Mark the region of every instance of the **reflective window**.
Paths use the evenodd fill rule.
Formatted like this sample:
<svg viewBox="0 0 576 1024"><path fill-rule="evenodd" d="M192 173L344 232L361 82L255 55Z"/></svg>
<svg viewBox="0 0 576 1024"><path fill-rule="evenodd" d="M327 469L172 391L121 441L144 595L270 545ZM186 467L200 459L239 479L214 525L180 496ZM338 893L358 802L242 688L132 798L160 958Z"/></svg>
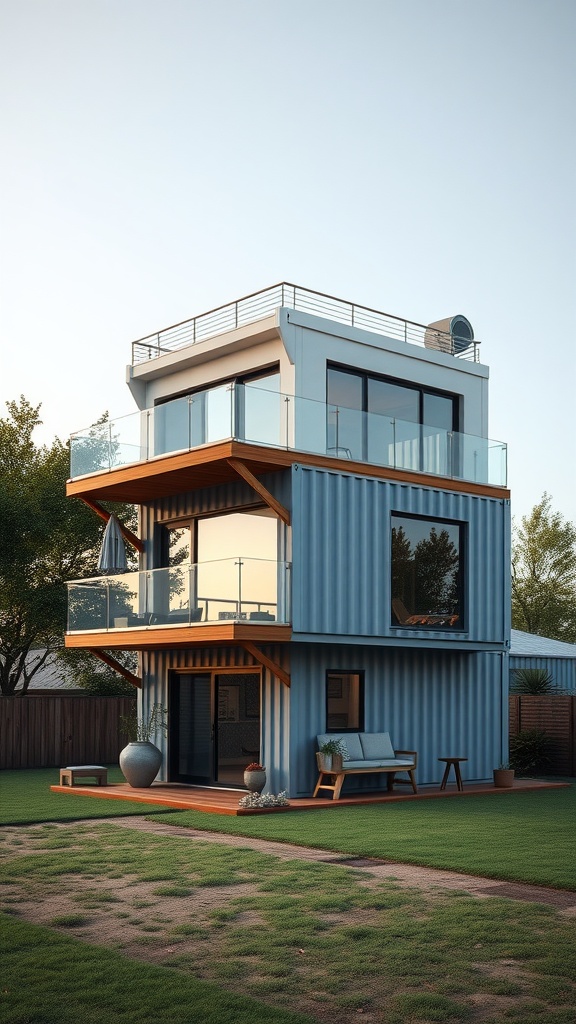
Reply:
<svg viewBox="0 0 576 1024"><path fill-rule="evenodd" d="M456 397L427 390L420 386L379 378L363 372L327 367L327 453L376 463L401 469L450 474L455 456L453 432L456 428L457 410Z"/></svg>
<svg viewBox="0 0 576 1024"><path fill-rule="evenodd" d="M392 515L391 564L392 580L391 620L393 625L408 628L464 629L462 597L462 525L457 523L406 516Z"/></svg>
<svg viewBox="0 0 576 1024"><path fill-rule="evenodd" d="M337 732L342 731L361 731L364 725L363 686L363 674L356 672L344 672L328 671L326 678L326 723L327 731Z"/></svg>

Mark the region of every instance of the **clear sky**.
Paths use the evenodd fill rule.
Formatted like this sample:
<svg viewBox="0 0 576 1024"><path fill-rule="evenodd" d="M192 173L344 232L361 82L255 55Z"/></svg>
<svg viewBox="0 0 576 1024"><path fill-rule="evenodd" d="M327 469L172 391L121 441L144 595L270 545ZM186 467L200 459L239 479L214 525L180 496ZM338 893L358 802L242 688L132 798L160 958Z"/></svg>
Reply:
<svg viewBox="0 0 576 1024"><path fill-rule="evenodd" d="M490 438L508 442L513 515L522 517L548 490L554 509L576 522L576 464L571 417L576 405L576 201L575 197L576 3L572 0L173 0L0 0L0 139L1 269L0 408L21 394L42 407L44 425L36 440L48 442L94 422L107 409L113 418L134 409L125 381L131 340L284 279L425 324L459 312L469 317L491 373Z"/></svg>

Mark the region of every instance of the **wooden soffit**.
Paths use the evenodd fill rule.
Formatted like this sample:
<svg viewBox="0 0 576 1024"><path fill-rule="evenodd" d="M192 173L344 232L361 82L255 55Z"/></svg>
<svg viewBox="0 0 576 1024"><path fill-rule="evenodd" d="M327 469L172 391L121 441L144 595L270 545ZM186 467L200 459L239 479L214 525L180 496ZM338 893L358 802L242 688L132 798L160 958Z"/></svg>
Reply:
<svg viewBox="0 0 576 1024"><path fill-rule="evenodd" d="M223 623L168 626L148 626L143 628L117 629L109 631L98 631L67 633L65 637L65 647L72 649L88 649L92 651L125 650L154 650L204 646L219 643L242 643L243 641L255 643L288 643L293 635L291 625L230 622Z"/></svg>
<svg viewBox="0 0 576 1024"><path fill-rule="evenodd" d="M296 464L425 487L506 500L511 496L507 488L468 482L430 474L399 470L358 461L284 449L253 445L230 440L168 455L67 481L66 494L94 501L117 501L138 504L200 488L213 486L237 479L239 462L252 477L257 478L269 473L287 469Z"/></svg>

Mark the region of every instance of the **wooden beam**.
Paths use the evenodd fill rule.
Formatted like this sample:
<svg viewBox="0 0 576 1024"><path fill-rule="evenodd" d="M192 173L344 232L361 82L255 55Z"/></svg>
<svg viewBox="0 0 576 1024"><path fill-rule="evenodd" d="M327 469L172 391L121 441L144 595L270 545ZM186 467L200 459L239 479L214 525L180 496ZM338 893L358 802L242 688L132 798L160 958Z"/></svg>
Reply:
<svg viewBox="0 0 576 1024"><path fill-rule="evenodd" d="M93 649L90 649L90 653L92 654L111 668L116 671L137 688L141 688L142 684L142 680L127 669L115 659L102 651Z"/></svg>
<svg viewBox="0 0 576 1024"><path fill-rule="evenodd" d="M81 496L80 499L94 512L107 523L112 515L95 500ZM118 520L121 531L124 538L129 543L141 553L144 553L144 543L125 526Z"/></svg>
<svg viewBox="0 0 576 1024"><path fill-rule="evenodd" d="M227 462L264 500L269 507L288 525L290 525L290 513L270 492L247 467L244 462L236 458L228 458Z"/></svg>
<svg viewBox="0 0 576 1024"><path fill-rule="evenodd" d="M263 653L256 645L249 641L242 641L241 646L258 662L267 668L289 688L291 683L290 675L273 660Z"/></svg>

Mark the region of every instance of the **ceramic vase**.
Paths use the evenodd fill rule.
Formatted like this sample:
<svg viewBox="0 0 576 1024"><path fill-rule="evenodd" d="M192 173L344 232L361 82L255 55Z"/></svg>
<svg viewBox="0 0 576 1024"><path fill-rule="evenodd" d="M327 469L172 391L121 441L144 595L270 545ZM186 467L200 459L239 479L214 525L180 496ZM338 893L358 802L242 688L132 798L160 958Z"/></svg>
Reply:
<svg viewBox="0 0 576 1024"><path fill-rule="evenodd" d="M244 771L244 784L249 791L255 793L261 793L266 783L266 772L264 768L263 770Z"/></svg>
<svg viewBox="0 0 576 1024"><path fill-rule="evenodd" d="M131 788L147 788L151 785L159 771L162 761L162 754L158 747L148 741L135 741L128 744L121 752L119 758L120 768Z"/></svg>

